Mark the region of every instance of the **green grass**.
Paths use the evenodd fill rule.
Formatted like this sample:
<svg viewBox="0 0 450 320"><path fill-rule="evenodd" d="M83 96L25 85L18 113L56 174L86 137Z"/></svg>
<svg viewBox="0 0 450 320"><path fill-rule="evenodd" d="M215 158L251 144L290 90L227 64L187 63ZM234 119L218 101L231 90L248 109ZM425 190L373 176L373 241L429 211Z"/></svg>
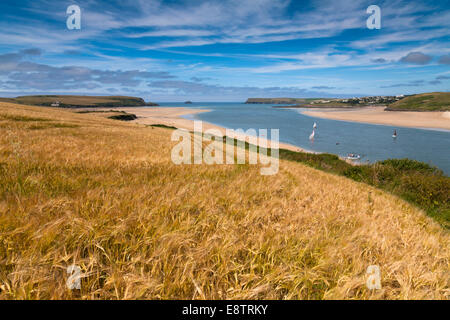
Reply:
<svg viewBox="0 0 450 320"><path fill-rule="evenodd" d="M407 97L390 105L386 110L389 111L450 111L450 92L437 92L433 93L426 93Z"/></svg>

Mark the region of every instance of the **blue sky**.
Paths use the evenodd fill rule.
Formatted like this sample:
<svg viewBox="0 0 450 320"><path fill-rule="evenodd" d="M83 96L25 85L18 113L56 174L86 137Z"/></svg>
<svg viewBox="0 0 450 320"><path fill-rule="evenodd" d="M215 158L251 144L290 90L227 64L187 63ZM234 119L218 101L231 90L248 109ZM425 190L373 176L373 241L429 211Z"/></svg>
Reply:
<svg viewBox="0 0 450 320"><path fill-rule="evenodd" d="M339 97L369 95L391 95L450 90L450 1L399 1L323 0L319 1L257 0L178 1L142 0L101 1L3 0L0 4L0 96L14 96L28 94L98 94L139 96L151 101L242 101L249 97ZM81 30L68 30L66 8L74 3L81 8ZM367 29L366 21L370 15L365 12L369 5L378 5L381 9L381 29Z"/></svg>

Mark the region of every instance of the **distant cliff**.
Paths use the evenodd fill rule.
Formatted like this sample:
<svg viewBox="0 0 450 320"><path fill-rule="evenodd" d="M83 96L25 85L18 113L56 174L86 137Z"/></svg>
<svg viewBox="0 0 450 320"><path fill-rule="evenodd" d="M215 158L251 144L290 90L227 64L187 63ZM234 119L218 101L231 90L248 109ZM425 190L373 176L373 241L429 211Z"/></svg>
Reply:
<svg viewBox="0 0 450 320"><path fill-rule="evenodd" d="M246 102L244 103L249 104L298 104L307 102L307 99L295 98L248 98Z"/></svg>

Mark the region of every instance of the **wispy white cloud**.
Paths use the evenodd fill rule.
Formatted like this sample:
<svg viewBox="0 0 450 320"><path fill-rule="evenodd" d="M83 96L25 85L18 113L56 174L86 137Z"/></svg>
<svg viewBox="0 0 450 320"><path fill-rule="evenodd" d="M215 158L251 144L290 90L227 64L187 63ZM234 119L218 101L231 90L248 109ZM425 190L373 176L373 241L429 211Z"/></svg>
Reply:
<svg viewBox="0 0 450 320"><path fill-rule="evenodd" d="M124 36L131 38L136 38L157 37L190 37L211 36L216 33L206 30L184 29L169 29L167 30L162 30L152 31L134 34L127 34Z"/></svg>

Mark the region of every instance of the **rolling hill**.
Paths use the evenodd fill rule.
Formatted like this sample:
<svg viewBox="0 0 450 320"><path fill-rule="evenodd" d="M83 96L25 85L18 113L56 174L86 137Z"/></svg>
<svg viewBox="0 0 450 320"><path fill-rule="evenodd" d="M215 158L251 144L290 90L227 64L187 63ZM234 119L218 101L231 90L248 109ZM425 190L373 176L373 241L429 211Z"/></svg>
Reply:
<svg viewBox="0 0 450 320"><path fill-rule="evenodd" d="M146 103L142 98L123 96L89 96L67 95L38 95L34 96L21 96L14 98L0 98L0 101L20 104L40 106L50 106L59 101L59 107L64 108L71 108L113 107L125 107L148 106L154 106L157 104L151 103Z"/></svg>
<svg viewBox="0 0 450 320"><path fill-rule="evenodd" d="M406 97L401 100L389 105L386 111L450 111L450 92L435 92L431 93L425 93Z"/></svg>

